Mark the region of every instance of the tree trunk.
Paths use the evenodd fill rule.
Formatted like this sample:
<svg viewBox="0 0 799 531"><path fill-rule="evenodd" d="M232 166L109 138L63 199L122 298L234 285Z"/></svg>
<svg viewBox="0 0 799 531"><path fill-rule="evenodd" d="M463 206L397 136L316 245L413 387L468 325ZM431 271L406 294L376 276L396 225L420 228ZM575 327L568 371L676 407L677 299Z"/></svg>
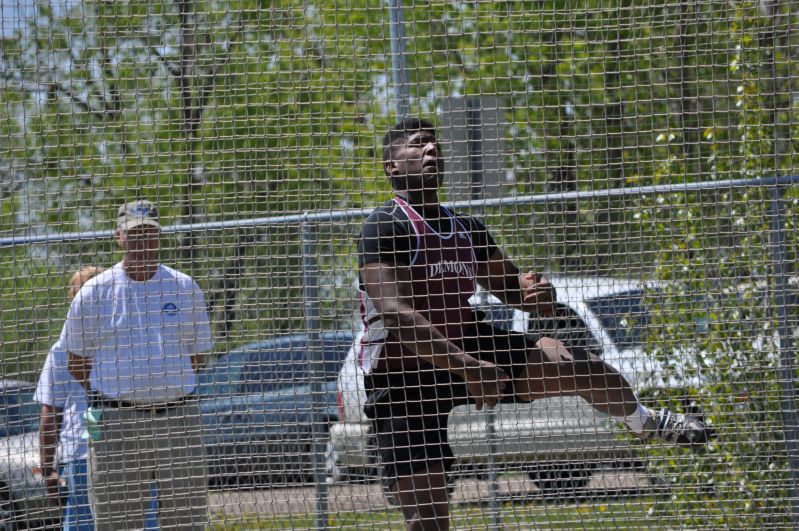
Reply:
<svg viewBox="0 0 799 531"><path fill-rule="evenodd" d="M549 34L549 39L553 52L544 69L542 77L543 90L554 92L557 101L558 117L558 143L560 147L558 154L558 166L549 171L549 177L545 191L555 193L577 191L576 145L573 122L573 99L565 97L565 92L560 85L560 79L558 74L559 52L559 31L554 31ZM547 212L548 225L553 238L555 259L559 262L562 270L567 271L575 268L579 270L581 263L581 252L577 227L577 204L573 201L561 201L556 212Z"/></svg>
<svg viewBox="0 0 799 531"><path fill-rule="evenodd" d="M194 95L193 84L197 62L196 41L196 27L194 19L194 4L192 0L177 0L180 23L180 57L177 80L181 105L182 132L184 137L186 183L183 190L180 218L182 223L190 224L196 221L196 213L193 197L199 186L197 181L201 182L201 169L195 166L196 135L202 112ZM190 270L194 270L194 260L196 256L196 237L193 231L180 234L179 251L182 258L188 261Z"/></svg>

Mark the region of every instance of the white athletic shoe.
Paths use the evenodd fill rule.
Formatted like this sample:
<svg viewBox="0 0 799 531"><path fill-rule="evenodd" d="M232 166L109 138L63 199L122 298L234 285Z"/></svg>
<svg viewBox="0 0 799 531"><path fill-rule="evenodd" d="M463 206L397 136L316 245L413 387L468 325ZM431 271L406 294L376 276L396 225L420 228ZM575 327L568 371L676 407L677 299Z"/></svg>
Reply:
<svg viewBox="0 0 799 531"><path fill-rule="evenodd" d="M687 447L694 451L705 449L707 443L715 434L714 430L699 418L691 415L674 413L662 408L646 420L643 433L639 437L646 442L658 439L682 447Z"/></svg>

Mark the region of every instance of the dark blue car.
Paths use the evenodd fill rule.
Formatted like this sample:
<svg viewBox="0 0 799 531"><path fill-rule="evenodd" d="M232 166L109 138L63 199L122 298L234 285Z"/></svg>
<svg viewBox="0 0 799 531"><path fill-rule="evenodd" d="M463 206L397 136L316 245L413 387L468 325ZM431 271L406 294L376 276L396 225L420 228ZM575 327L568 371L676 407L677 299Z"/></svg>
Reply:
<svg viewBox="0 0 799 531"><path fill-rule="evenodd" d="M286 335L244 345L220 357L201 371L199 388L201 413L203 417L203 435L208 465L209 485L219 487L238 487L285 484L311 481L314 476L314 425L316 421L318 435L326 434L330 424L338 419L336 378L353 340L353 333L349 331L323 332L319 337L320 352L315 355L310 351L307 334Z"/></svg>

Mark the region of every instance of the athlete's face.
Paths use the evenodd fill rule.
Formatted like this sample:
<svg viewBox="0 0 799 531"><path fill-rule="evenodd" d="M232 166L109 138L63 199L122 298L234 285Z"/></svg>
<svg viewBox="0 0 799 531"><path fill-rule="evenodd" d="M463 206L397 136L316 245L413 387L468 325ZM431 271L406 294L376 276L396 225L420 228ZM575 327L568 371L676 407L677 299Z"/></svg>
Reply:
<svg viewBox="0 0 799 531"><path fill-rule="evenodd" d="M386 173L397 183L404 183L403 189L411 193L426 190L437 190L442 182L444 164L441 150L433 134L425 131L420 131L406 138L404 142L393 147L392 154L392 159L385 164Z"/></svg>

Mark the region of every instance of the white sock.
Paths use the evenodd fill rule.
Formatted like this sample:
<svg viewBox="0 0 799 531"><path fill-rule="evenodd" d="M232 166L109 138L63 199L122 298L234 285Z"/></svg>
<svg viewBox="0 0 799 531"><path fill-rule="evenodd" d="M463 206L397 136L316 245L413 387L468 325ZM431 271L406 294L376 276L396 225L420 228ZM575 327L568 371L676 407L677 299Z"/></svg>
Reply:
<svg viewBox="0 0 799 531"><path fill-rule="evenodd" d="M627 426L629 430L636 434L642 434L644 431L644 427L648 419L654 415L654 412L646 408L639 402L635 411L629 415L622 418L623 423Z"/></svg>

